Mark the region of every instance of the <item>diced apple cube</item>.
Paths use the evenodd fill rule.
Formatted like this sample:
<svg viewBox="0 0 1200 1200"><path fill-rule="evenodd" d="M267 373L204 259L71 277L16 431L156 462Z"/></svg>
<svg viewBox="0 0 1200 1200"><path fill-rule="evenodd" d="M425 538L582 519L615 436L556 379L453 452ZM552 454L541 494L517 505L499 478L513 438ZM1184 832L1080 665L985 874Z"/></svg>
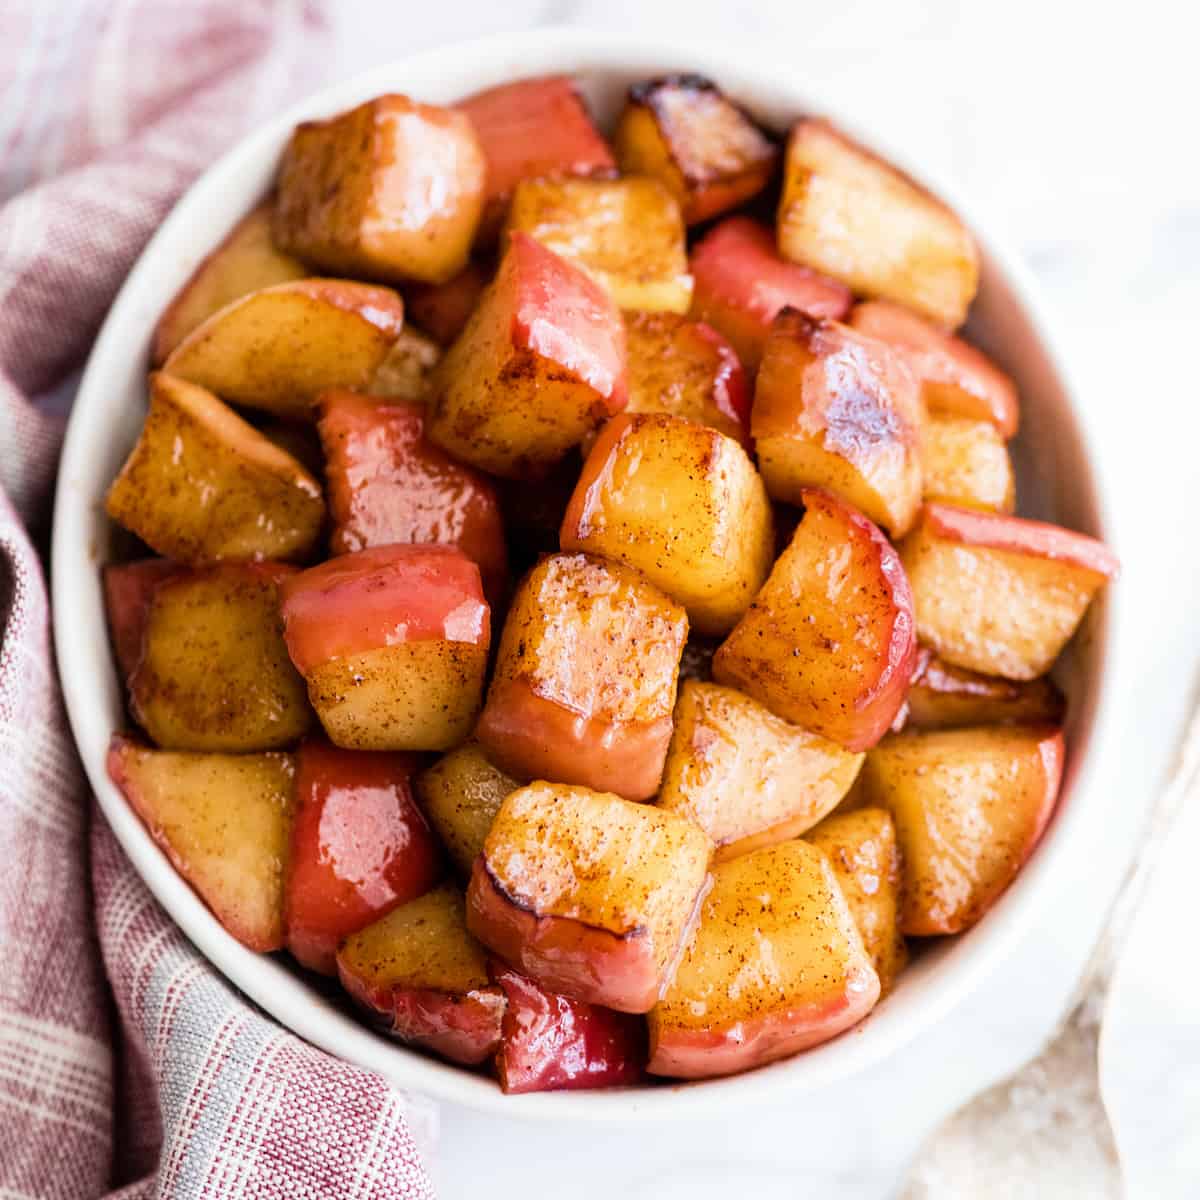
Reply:
<svg viewBox="0 0 1200 1200"><path fill-rule="evenodd" d="M972 419L931 415L923 426L921 437L921 458L924 498L927 502L944 503L1009 514L1015 506L1015 484L1012 465L1005 442L992 423Z"/></svg>

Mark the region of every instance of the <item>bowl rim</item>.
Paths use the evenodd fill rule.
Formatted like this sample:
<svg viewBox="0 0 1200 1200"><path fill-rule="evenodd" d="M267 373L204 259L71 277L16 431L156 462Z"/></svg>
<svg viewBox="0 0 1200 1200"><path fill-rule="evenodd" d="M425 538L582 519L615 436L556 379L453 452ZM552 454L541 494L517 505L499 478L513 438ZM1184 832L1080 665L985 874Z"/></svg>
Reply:
<svg viewBox="0 0 1200 1200"><path fill-rule="evenodd" d="M963 216L1027 319L1066 404L1082 454L1096 535L1112 543L1103 461L1096 451L1094 434L1055 340L1043 301L1027 268L950 183L915 165L870 124L869 114L828 102L775 59L711 42L553 27L459 42L361 71L308 95L246 135L208 167L182 196L138 257L106 317L83 374L64 441L52 533L51 580L56 657L69 721L87 774L104 814L139 875L179 928L220 973L285 1027L337 1057L379 1072L397 1087L511 1118L611 1121L666 1119L718 1112L784 1092L803 1094L862 1071L902 1048L960 1004L1030 930L1081 824L1089 818L1096 752L1114 719L1113 674L1121 588L1110 586L1093 630L1098 643L1095 704L1068 804L1060 804L1049 829L1026 866L973 938L960 940L938 980L900 1026L876 1017L821 1047L746 1074L686 1084L657 1084L629 1089L504 1096L493 1081L386 1040L328 1003L303 978L277 960L250 952L226 932L162 853L105 772L105 750L113 726L101 700L104 686L115 687L115 671L100 682L80 666L80 630L95 626L99 563L90 528L97 515L95 492L80 485L99 424L94 414L116 364L130 356L127 325L155 268L222 189L232 189L247 210L255 197L243 180L273 169L275 149L297 120L339 111L374 93L410 88L419 96L445 78L462 81L476 68L485 82L451 89L456 96L507 79L554 72L570 74L661 73L665 62L712 76L730 91L764 95L795 113L817 110L921 182Z"/></svg>

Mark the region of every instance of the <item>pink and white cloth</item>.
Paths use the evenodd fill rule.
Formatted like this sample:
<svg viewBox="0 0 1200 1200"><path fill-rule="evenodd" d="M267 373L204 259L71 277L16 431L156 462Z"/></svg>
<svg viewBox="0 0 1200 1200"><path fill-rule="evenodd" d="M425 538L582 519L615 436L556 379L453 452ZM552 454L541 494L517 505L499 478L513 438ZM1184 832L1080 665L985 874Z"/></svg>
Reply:
<svg viewBox="0 0 1200 1200"><path fill-rule="evenodd" d="M62 408L92 338L130 265L181 189L230 141L292 93L309 89L326 26L316 0L0 0L0 852L0 951L0 1196L7 1200L101 1197L426 1198L433 1194L413 1139L406 1100L377 1076L332 1059L276 1026L219 976L170 922L137 877L87 793L62 709L52 657L44 558Z"/></svg>

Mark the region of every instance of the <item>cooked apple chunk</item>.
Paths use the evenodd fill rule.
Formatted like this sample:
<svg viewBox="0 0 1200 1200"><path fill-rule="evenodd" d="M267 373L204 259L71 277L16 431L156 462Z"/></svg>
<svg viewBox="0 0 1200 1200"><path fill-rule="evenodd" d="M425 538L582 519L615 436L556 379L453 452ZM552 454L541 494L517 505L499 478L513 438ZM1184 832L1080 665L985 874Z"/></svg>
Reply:
<svg viewBox="0 0 1200 1200"><path fill-rule="evenodd" d="M231 302L260 289L305 277L310 273L299 260L276 249L271 238L273 201L267 199L237 223L217 248L202 261L161 316L155 331L151 361L160 366L180 342L213 314Z"/></svg>
<svg viewBox="0 0 1200 1200"><path fill-rule="evenodd" d="M303 681L288 658L279 615L279 585L297 570L277 563L230 563L194 570L179 570L156 586L147 604L139 659L129 678L130 708L135 718L160 748L177 750L241 752L279 749L297 740L314 724Z"/></svg>
<svg viewBox="0 0 1200 1200"><path fill-rule="evenodd" d="M912 587L918 632L923 642L949 664L1018 681L1035 679L1048 671L1080 623L1094 595L1119 569L1113 552L1093 538L1046 523L940 505L927 505L918 526L899 548Z"/></svg>
<svg viewBox="0 0 1200 1200"><path fill-rule="evenodd" d="M729 217L710 230L692 250L691 267L695 284L690 316L710 324L731 342L748 373L757 372L774 317L785 307L795 308L814 317L840 320L849 312L853 298L847 287L806 267L787 261L778 254L771 231L748 217Z"/></svg>
<svg viewBox="0 0 1200 1200"><path fill-rule="evenodd" d="M273 234L278 247L329 272L392 281L411 279L441 283L464 268L484 204L486 161L470 119L458 111L420 103L402 95L388 93L328 120L304 122L295 128L281 163Z"/></svg>
<svg viewBox="0 0 1200 1200"><path fill-rule="evenodd" d="M471 261L458 273L443 284L413 284L405 287L403 294L408 316L440 345L446 347L452 344L465 327L489 282L489 274L479 262Z"/></svg>
<svg viewBox="0 0 1200 1200"><path fill-rule="evenodd" d="M588 456L563 521L559 540L564 551L584 551L627 564L687 608L690 625L703 634L722 634L729 631L745 611L770 570L774 547L771 507L763 483L740 443L709 427L671 415L621 413L607 423Z"/></svg>
<svg viewBox="0 0 1200 1200"><path fill-rule="evenodd" d="M861 776L864 801L888 809L895 824L903 866L901 930L914 936L958 933L976 923L1011 883L1041 837L1057 799L1063 763L1062 733L1050 726L1010 726L890 735L868 754Z"/></svg>
<svg viewBox="0 0 1200 1200"><path fill-rule="evenodd" d="M441 349L433 339L413 328L406 326L372 376L367 389L371 395L425 403L428 398L432 372L441 357Z"/></svg>
<svg viewBox="0 0 1200 1200"><path fill-rule="evenodd" d="M334 745L360 750L445 750L466 738L479 707L490 641L490 616L477 567L459 549L446 546L390 545L337 557L288 579L281 589L284 636L293 662L306 679L310 700Z"/></svg>
<svg viewBox="0 0 1200 1200"><path fill-rule="evenodd" d="M796 504L805 488L820 487L840 496L897 537L908 531L921 505L921 429L923 414L915 382L905 363L883 343L838 324L788 309L780 313L773 324L758 377L751 422L761 472L773 498Z"/></svg>
<svg viewBox="0 0 1200 1200"><path fill-rule="evenodd" d="M705 881L711 847L704 833L684 818L613 795L567 785L535 782L509 795L500 808L474 868L468 892L468 927L487 947L546 987L570 997L632 1013L648 1011L654 1004Z"/></svg>
<svg viewBox="0 0 1200 1200"><path fill-rule="evenodd" d="M877 1002L880 984L829 862L822 852L802 841L791 841L739 857L714 868L712 887L702 901L699 924L680 961L674 978L649 1014L650 1073L685 1078L726 1075L768 1063L830 1039L861 1020Z"/></svg>
<svg viewBox="0 0 1200 1200"><path fill-rule="evenodd" d="M675 712L675 727L656 804L689 819L706 832L716 847L719 861L801 835L830 812L850 788L863 757L777 717L754 700L728 687L688 680L681 686Z"/></svg>
<svg viewBox="0 0 1200 1200"><path fill-rule="evenodd" d="M1022 682L992 677L949 665L923 649L908 697L907 727L930 729L953 728L1004 723L1061 723L1066 706L1062 693L1048 676Z"/></svg>
<svg viewBox="0 0 1200 1200"><path fill-rule="evenodd" d="M476 733L490 759L509 774L523 780L547 778L617 793L631 800L645 800L656 792L670 735L679 662L687 634L687 618L682 608L628 567L582 554L557 554L541 560L519 585L502 631L493 678Z"/></svg>
<svg viewBox="0 0 1200 1200"><path fill-rule="evenodd" d="M157 586L180 570L177 564L164 559L146 559L127 563L106 565L101 571L106 613L113 653L122 681L127 683L142 657L146 619L152 597Z"/></svg>
<svg viewBox="0 0 1200 1200"><path fill-rule="evenodd" d="M319 538L325 511L318 482L297 462L204 389L160 373L150 377L150 408L140 436L106 498L107 513L162 556L191 565L227 559L291 559L306 556Z"/></svg>
<svg viewBox="0 0 1200 1200"><path fill-rule="evenodd" d="M583 270L604 289L621 309L687 313L692 297L692 278L688 271L685 229L677 200L658 181L643 176L617 180L525 179L514 190L507 226L508 232L523 232Z"/></svg>
<svg viewBox="0 0 1200 1200"><path fill-rule="evenodd" d="M399 295L389 289L340 280L306 279L260 290L231 303L208 319L177 346L163 366L167 373L205 388L229 402L260 409L291 419L311 419L316 396L330 387L364 388L384 361L402 331L403 307Z"/></svg>
<svg viewBox="0 0 1200 1200"><path fill-rule="evenodd" d="M1012 466L1005 442L992 423L957 417L930 416L921 430L921 459L924 499L929 502L944 503L1003 513L1011 512L1015 504L1015 485Z"/></svg>
<svg viewBox="0 0 1200 1200"><path fill-rule="evenodd" d="M803 118L791 128L784 163L784 187L778 211L778 244L783 257L805 264L845 282L857 293L894 301L951 330L962 324L979 283L979 255L969 231L949 208L901 172L854 142L824 119Z"/></svg>
<svg viewBox="0 0 1200 1200"><path fill-rule="evenodd" d="M819 491L805 491L801 497L805 511L792 538L751 607L718 650L713 661L713 679L745 692L780 716L857 752L874 745L895 720L911 679L916 651L912 595L898 556L876 525L835 497Z"/></svg>
<svg viewBox="0 0 1200 1200"><path fill-rule="evenodd" d="M807 833L804 839L826 853L880 981L882 996L890 991L894 980L907 961L907 948L899 927L902 876L901 863L894 823L885 808L868 807L849 812L833 814Z"/></svg>
<svg viewBox="0 0 1200 1200"><path fill-rule="evenodd" d="M462 891L450 884L444 884L396 908L387 915L346 939L337 955L338 976L349 994L376 1016L393 1036L459 1063L474 1064L487 1060L498 1048L505 1003L503 990L491 984L484 950L466 929Z"/></svg>
<svg viewBox="0 0 1200 1200"><path fill-rule="evenodd" d="M613 139L622 172L632 175L649 175L661 181L679 201L687 225L703 222L750 199L768 184L780 153L744 110L732 102L712 81L697 75L672 75L649 80L632 86Z"/></svg>
<svg viewBox="0 0 1200 1200"><path fill-rule="evenodd" d="M870 301L855 305L848 323L862 333L886 342L903 352L920 383L922 397L930 414L991 422L1003 438L1010 439L1017 431L1020 416L1017 394L1014 382L976 348L959 338L947 333L900 306L883 301Z"/></svg>
<svg viewBox="0 0 1200 1200"><path fill-rule="evenodd" d="M623 408L627 400L624 332L619 312L601 289L579 269L525 235L515 233L497 275L459 339L445 355L435 373L428 430L430 438L454 457L497 475L519 479L544 474L607 417Z"/></svg>
<svg viewBox="0 0 1200 1200"><path fill-rule="evenodd" d="M111 741L107 761L107 772L181 876L191 885L227 931L250 949L265 952L283 947L283 889L294 812L293 757L282 753L246 754L198 754L153 750L117 733Z"/></svg>

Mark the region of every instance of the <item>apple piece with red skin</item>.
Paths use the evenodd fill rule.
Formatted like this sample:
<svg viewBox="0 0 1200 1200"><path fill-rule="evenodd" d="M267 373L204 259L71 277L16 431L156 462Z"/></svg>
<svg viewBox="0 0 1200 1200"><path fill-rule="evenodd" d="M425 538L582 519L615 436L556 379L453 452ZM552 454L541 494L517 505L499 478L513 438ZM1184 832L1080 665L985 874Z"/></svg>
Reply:
<svg viewBox="0 0 1200 1200"><path fill-rule="evenodd" d="M332 742L348 750L445 750L465 739L480 705L490 642L490 611L484 596L478 567L456 547L395 545L368 549L333 559L292 577L280 588L284 635L292 660L306 680L311 701Z"/></svg>
<svg viewBox="0 0 1200 1200"><path fill-rule="evenodd" d="M847 287L807 267L785 260L778 254L772 232L749 217L729 217L710 230L693 248L689 264L695 281L690 315L713 326L731 342L747 372L757 372L774 317L785 307L796 308L818 318L842 319L850 310L853 297Z"/></svg>
<svg viewBox="0 0 1200 1200"><path fill-rule="evenodd" d="M692 1079L726 1075L750 1069L825 1042L863 1019L879 998L880 983L828 859L819 849L801 841L788 841L715 866L712 885L701 904L698 925L681 958L672 982L649 1014L650 1054L648 1069L653 1074Z"/></svg>
<svg viewBox="0 0 1200 1200"><path fill-rule="evenodd" d="M150 601L157 586L180 570L177 564L165 559L147 559L126 563L105 565L102 574L106 611L113 651L121 678L127 683L141 659L146 621Z"/></svg>
<svg viewBox="0 0 1200 1200"><path fill-rule="evenodd" d="M1048 676L1021 682L986 675L952 666L922 647L908 697L906 728L932 729L957 728L1005 723L1060 724L1066 711L1066 701L1061 691Z"/></svg>
<svg viewBox="0 0 1200 1200"><path fill-rule="evenodd" d="M334 976L339 943L391 909L429 891L444 875L444 860L440 844L413 800L412 777L422 764L418 755L341 750L322 740L310 739L301 744L296 755L297 811L292 831L291 856L285 894L285 921L288 950L307 968Z"/></svg>
<svg viewBox="0 0 1200 1200"><path fill-rule="evenodd" d="M549 992L531 978L498 963L491 966L494 980L503 989L507 1001L501 1028L501 1042L495 1058L500 1087L507 1094L557 1090L576 1090L636 1084L642 1080L646 1055L646 1030L642 1018Z"/></svg>
<svg viewBox="0 0 1200 1200"><path fill-rule="evenodd" d="M510 794L501 806L473 870L467 898L467 922L473 934L503 960L535 978L543 986L570 997L634 1014L651 1009L667 976L707 876L711 844L705 834L685 818L613 795L560 784L536 782Z"/></svg>
<svg viewBox="0 0 1200 1200"><path fill-rule="evenodd" d="M318 427L326 459L327 504L334 523L330 550L338 555L376 546L408 543L456 545L479 566L486 593L494 606L503 600L508 586L505 536L496 491L482 473L457 462L425 437L426 411L421 403L383 400L336 388L321 395Z"/></svg>
<svg viewBox="0 0 1200 1200"><path fill-rule="evenodd" d="M422 330L443 347L449 347L464 329L488 284L490 273L480 262L472 260L457 274L442 284L412 284L404 288L403 293L408 317Z"/></svg>
<svg viewBox="0 0 1200 1200"><path fill-rule="evenodd" d="M1119 570L1117 558L1103 543L1086 535L1044 522L928 503L917 526L899 548L913 590L917 627L922 641L949 664L1021 682L1035 679L1049 670L1080 623L1094 596Z"/></svg>
<svg viewBox="0 0 1200 1200"><path fill-rule="evenodd" d="M744 692L783 718L856 752L872 747L894 722L909 686L917 652L912 592L897 553L877 527L858 511L828 493L807 489L801 497L805 510L792 538L747 613L717 651L713 661L713 680Z"/></svg>
<svg viewBox="0 0 1200 1200"><path fill-rule="evenodd" d="M496 276L464 330L434 371L428 437L453 456L493 474L518 479L544 475L592 430L627 403L625 335L620 313L604 291L578 268L524 234L514 233Z"/></svg>

